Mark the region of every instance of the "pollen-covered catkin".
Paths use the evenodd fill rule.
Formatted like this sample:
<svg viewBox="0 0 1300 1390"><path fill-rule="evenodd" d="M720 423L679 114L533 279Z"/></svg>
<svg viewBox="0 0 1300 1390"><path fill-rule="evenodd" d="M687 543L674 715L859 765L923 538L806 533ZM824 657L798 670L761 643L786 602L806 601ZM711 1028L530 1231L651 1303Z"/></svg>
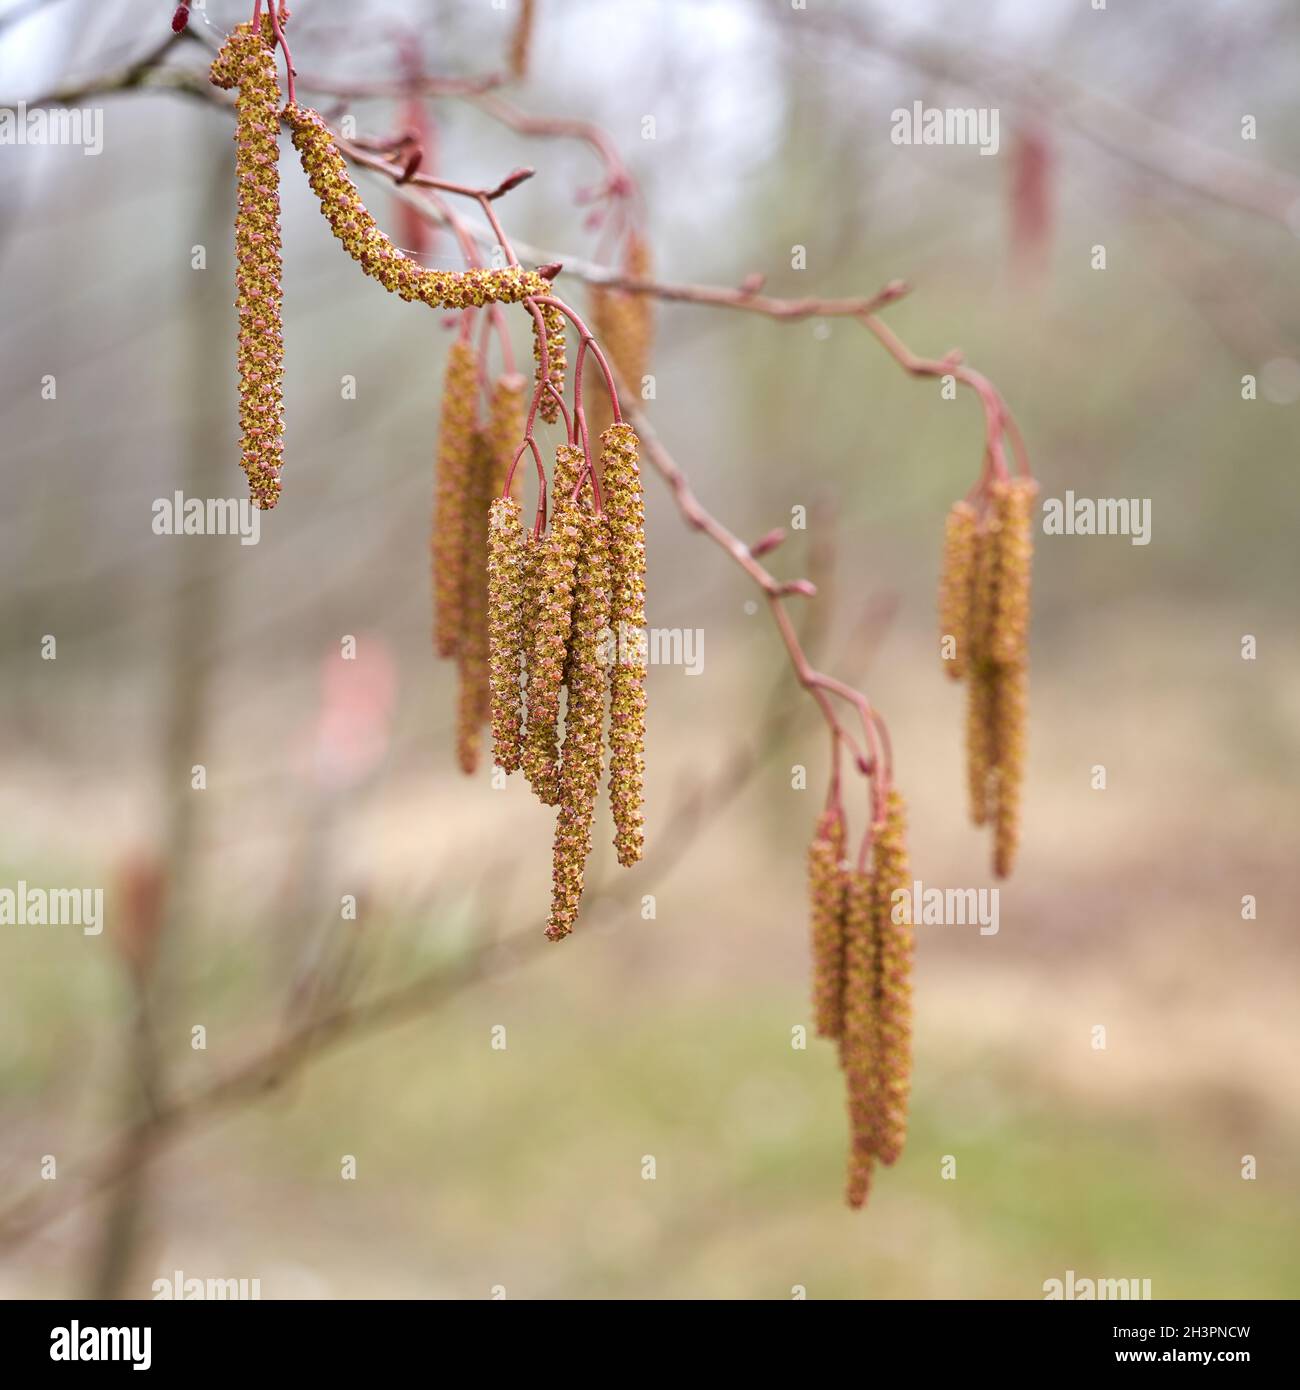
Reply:
<svg viewBox="0 0 1300 1390"><path fill-rule="evenodd" d="M867 874L852 868L844 876L844 952L842 1028L840 1042L840 1060L845 1075L850 1134L846 1197L850 1207L861 1208L869 1194L877 1140L879 1093L877 987L879 945L874 918L872 878Z"/></svg>
<svg viewBox="0 0 1300 1390"><path fill-rule="evenodd" d="M974 509L964 501L958 501L951 509L947 517L939 596L940 640L952 638L953 654L943 662L950 679L962 679L970 666L970 624L972 593L975 571L977 519Z"/></svg>
<svg viewBox="0 0 1300 1390"><path fill-rule="evenodd" d="M518 373L508 373L495 380L489 404L487 432L495 463L493 486L493 496L502 494L518 447L524 439L527 407L525 378ZM516 468L509 494L517 500L522 496L523 469Z"/></svg>
<svg viewBox="0 0 1300 1390"><path fill-rule="evenodd" d="M518 770L522 754L523 706L521 678L525 631L525 597L527 581L527 544L523 528L521 504L513 497L496 496L490 512L488 569L488 607L491 707L494 762L508 773Z"/></svg>
<svg viewBox="0 0 1300 1390"><path fill-rule="evenodd" d="M437 654L445 659L456 655L463 631L466 564L465 537L474 459L474 439L478 392L478 356L470 340L459 338L451 347L445 374L437 451L436 495L431 544L434 603L434 637Z"/></svg>
<svg viewBox="0 0 1300 1390"><path fill-rule="evenodd" d="M1016 663L998 668L996 675L995 737L997 753L997 798L994 819L994 873L999 878L1009 877L1013 867L1020 837L1020 796L1024 772L1028 697L1027 662L1023 658Z"/></svg>
<svg viewBox="0 0 1300 1390"><path fill-rule="evenodd" d="M488 608L488 524L495 464L486 435L477 429L472 436L470 478L466 496L463 549L464 565L463 620L458 652L458 679L457 758L462 771L468 776L477 770L482 744L482 731L490 710Z"/></svg>
<svg viewBox="0 0 1300 1390"><path fill-rule="evenodd" d="M570 934L576 921L582 893L585 864L590 851L592 819L602 771L604 710L606 679L600 651L609 620L610 584L607 525L605 519L579 504L570 508L581 532L570 648L570 671L559 779L559 803L553 855L553 904L546 935L555 942Z"/></svg>
<svg viewBox="0 0 1300 1390"><path fill-rule="evenodd" d="M878 1012L879 1131L875 1154L885 1166L896 1162L906 1141L912 1065L912 972L914 937L909 905L910 889L904 801L897 791L889 792L885 824L876 839L872 872L872 898L878 945ZM909 895L895 904L894 892L907 889Z"/></svg>
<svg viewBox="0 0 1300 1390"><path fill-rule="evenodd" d="M844 824L842 812L830 808L819 819L808 855L808 870L815 1030L818 1036L835 1039L840 1038L843 1006L845 875L841 868L844 846Z"/></svg>
<svg viewBox="0 0 1300 1390"><path fill-rule="evenodd" d="M236 275L241 442L241 466L248 477L252 502L262 510L274 507L279 497L283 450L282 374L283 368L280 214L278 191L279 90L273 33L267 19L258 33L249 22L235 27L211 65L210 80L223 89L237 87L235 140L237 154Z"/></svg>
<svg viewBox="0 0 1300 1390"><path fill-rule="evenodd" d="M559 419L560 399L564 392L567 366L566 349L566 323L563 313L552 305L539 305L544 330L547 358L546 380L555 388L554 392L542 392L537 410L546 423L553 424ZM538 385L543 383L542 360L542 332L534 318L534 334L535 380Z"/></svg>
<svg viewBox="0 0 1300 1390"><path fill-rule="evenodd" d="M538 273L515 266L492 269L473 268L463 271L427 269L405 255L384 234L362 202L328 126L316 111L291 102L282 111L309 182L336 237L366 273L408 302L418 300L436 308L459 310L495 303L518 303L531 296L550 293L550 286Z"/></svg>
<svg viewBox="0 0 1300 1390"><path fill-rule="evenodd" d="M610 530L611 610L614 656L609 668L611 757L609 786L615 831L614 842L620 865L629 866L640 860L644 843L643 801L647 660L646 640L644 508L639 470L637 437L629 425L619 422L603 432L601 453L602 495Z"/></svg>
<svg viewBox="0 0 1300 1390"><path fill-rule="evenodd" d="M523 756L523 768L533 790L544 804L555 805L558 798L558 721L560 694L568 659L577 564L581 538L578 506L570 497L577 478L569 446L559 446L554 476L557 493L550 528L536 548L533 570L532 594L529 607L533 629L528 653L527 724ZM573 481L565 486L562 480L572 472Z"/></svg>
<svg viewBox="0 0 1300 1390"><path fill-rule="evenodd" d="M1032 479L1021 477L993 484L992 495L998 526L995 550L996 576L996 605L992 623L990 657L1001 666L1021 661L1026 653L1029 626L1032 549L1031 509L1038 488Z"/></svg>
<svg viewBox="0 0 1300 1390"><path fill-rule="evenodd" d="M997 703L997 672L989 663L980 662L972 666L967 677L967 700L966 733L968 789L970 815L973 825L983 826L993 817L996 805L996 750L994 725Z"/></svg>

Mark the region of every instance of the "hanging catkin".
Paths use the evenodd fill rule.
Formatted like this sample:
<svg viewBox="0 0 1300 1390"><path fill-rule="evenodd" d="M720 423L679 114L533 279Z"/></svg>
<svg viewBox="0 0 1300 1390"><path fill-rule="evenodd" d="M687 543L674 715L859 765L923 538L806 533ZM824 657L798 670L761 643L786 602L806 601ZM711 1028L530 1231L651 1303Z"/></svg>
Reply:
<svg viewBox="0 0 1300 1390"><path fill-rule="evenodd" d="M568 445L558 447L553 479L554 505L550 528L536 549L528 608L533 627L528 649L527 726L523 755L523 768L533 790L544 804L555 805L558 798L558 720L560 695L567 663L580 535L577 504L572 496L579 475L582 453Z"/></svg>
<svg viewBox="0 0 1300 1390"><path fill-rule="evenodd" d="M940 638L953 640L953 655L943 663L950 678L961 679L970 667L970 624L972 593L975 571L977 519L974 509L964 501L960 501L951 508L946 522L944 550L939 595Z"/></svg>
<svg viewBox="0 0 1300 1390"><path fill-rule="evenodd" d="M540 385L546 379L554 388L554 392L543 391L537 411L546 423L553 424L559 419L560 399L564 392L567 366L566 349L566 323L563 313L552 305L544 304L539 306L544 332L547 354L547 370L544 379L542 368L542 333L534 319L533 333L536 383Z"/></svg>
<svg viewBox="0 0 1300 1390"><path fill-rule="evenodd" d="M1026 654L1029 620L1031 564L1032 559L1031 508L1037 489L1032 479L1019 478L993 484L992 494L997 524L997 536L994 557L997 572L995 605L989 656L1000 665L1009 665L1022 660Z"/></svg>
<svg viewBox="0 0 1300 1390"><path fill-rule="evenodd" d="M603 432L601 453L602 493L610 530L611 610L613 657L609 667L611 760L609 785L615 832L614 841L619 863L627 867L641 859L644 839L643 798L647 660L645 597L645 550L644 515L636 435L628 424L618 423Z"/></svg>
<svg viewBox="0 0 1300 1390"><path fill-rule="evenodd" d="M457 752L460 769L468 775L477 770L482 746L482 731L490 710L488 609L488 528L496 461L485 433L475 430L471 442L469 481L464 512L462 626L458 649L458 683Z"/></svg>
<svg viewBox="0 0 1300 1390"><path fill-rule="evenodd" d="M211 82L224 89L237 87L235 140L237 153L236 274L241 445L241 465L247 476L253 503L264 510L274 507L279 497L283 449L282 375L283 367L280 214L278 191L279 88L275 58L275 38L268 19L258 33L248 22L235 27L211 65Z"/></svg>
<svg viewBox="0 0 1300 1390"><path fill-rule="evenodd" d="M808 855L814 1016L816 1035L832 1039L840 1038L843 1007L844 973L844 925L846 876L841 867L844 849L844 820L839 809L828 809L819 819Z"/></svg>
<svg viewBox="0 0 1300 1390"><path fill-rule="evenodd" d="M649 370L654 328L654 304L651 296L606 286L593 286L590 291L593 327L608 360L629 392L639 394ZM593 435L602 433L612 420L612 410L604 378L593 356L589 354L584 386L588 425ZM628 234L624 242L621 268L628 277L644 280L652 278L652 262L649 243L636 231Z"/></svg>
<svg viewBox="0 0 1300 1390"><path fill-rule="evenodd" d="M878 944L878 1026L879 1132L876 1155L885 1166L896 1162L906 1141L912 1065L912 966L914 946L910 906L911 896L906 841L905 807L900 792L889 792L885 823L875 842L871 892ZM905 890L907 895L895 904L895 891Z"/></svg>
<svg viewBox="0 0 1300 1390"><path fill-rule="evenodd" d="M546 934L553 942L572 932L580 904L586 861L590 851L593 810L599 789L603 757L603 732L606 677L600 651L609 620L610 579L606 520L580 503L571 507L581 535L570 647L570 670L559 781L559 806L554 846L552 911Z"/></svg>
<svg viewBox="0 0 1300 1390"><path fill-rule="evenodd" d="M465 541L474 456L475 419L477 410L479 361L471 341L459 337L450 350L444 381L438 441L434 515L431 545L434 600L434 637L437 654L445 659L458 652L465 621L464 605L467 568Z"/></svg>
<svg viewBox="0 0 1300 1390"><path fill-rule="evenodd" d="M852 868L844 876L844 956L842 1022L840 1056L846 1082L850 1135L846 1198L852 1208L862 1207L869 1193L877 1140L879 1092L877 986L879 946L875 921L872 877Z"/></svg>
<svg viewBox="0 0 1300 1390"><path fill-rule="evenodd" d="M494 460L493 495L502 495L520 441L524 438L527 406L525 378L517 373L509 373L498 378L494 383L489 404L487 432ZM518 500L522 494L523 468L516 468L509 494Z"/></svg>
<svg viewBox="0 0 1300 1390"><path fill-rule="evenodd" d="M522 754L523 706L521 677L525 634L524 600L527 582L527 547L520 504L514 497L495 497L490 516L488 572L491 712L494 760L507 774L518 769Z"/></svg>

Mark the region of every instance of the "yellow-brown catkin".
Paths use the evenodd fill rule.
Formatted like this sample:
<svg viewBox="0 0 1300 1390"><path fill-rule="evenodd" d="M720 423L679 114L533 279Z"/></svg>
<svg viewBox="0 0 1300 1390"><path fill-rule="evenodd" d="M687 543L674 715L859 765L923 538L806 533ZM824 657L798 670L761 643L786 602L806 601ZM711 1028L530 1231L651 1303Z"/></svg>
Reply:
<svg viewBox="0 0 1300 1390"><path fill-rule="evenodd" d="M550 294L550 285L540 275L517 266L459 271L427 269L401 252L382 231L362 202L328 126L316 111L291 102L282 111L313 190L336 237L367 274L404 299L446 309L459 310L494 303L517 303L533 295Z"/></svg>
<svg viewBox="0 0 1300 1390"><path fill-rule="evenodd" d="M520 8L511 36L509 63L511 75L516 79L522 79L527 73L535 11L534 0L521 0Z"/></svg>
<svg viewBox="0 0 1300 1390"><path fill-rule="evenodd" d="M994 814L996 753L994 727L996 706L996 672L990 653L997 600L997 556L1000 527L995 511L986 516L976 535L968 635L967 769L971 819L976 826L984 825Z"/></svg>
<svg viewBox="0 0 1300 1390"><path fill-rule="evenodd" d="M603 731L606 678L601 649L609 623L610 579L607 524L604 517L597 516L582 503L572 508L581 534L570 648L570 671L559 782L559 804L553 854L553 903L546 935L555 942L570 934L578 916L586 861L590 851L593 810L599 789L603 757Z"/></svg>
<svg viewBox="0 0 1300 1390"><path fill-rule="evenodd" d="M547 351L547 378L555 389L554 393L545 391L540 398L538 411L544 421L553 424L559 419L560 399L564 394L567 367L566 348L566 321L561 311L551 305L539 305ZM540 385L543 380L541 342L542 334L534 318L533 330L535 367L535 382Z"/></svg>
<svg viewBox="0 0 1300 1390"><path fill-rule="evenodd" d="M253 503L264 510L274 507L280 494L283 441L282 375L283 365L280 216L278 181L279 92L274 38L268 19L258 33L248 22L235 27L211 65L210 80L223 89L237 87L235 140L237 150L236 275L241 441L241 465L248 478Z"/></svg>
<svg viewBox="0 0 1300 1390"><path fill-rule="evenodd" d="M627 391L638 394L649 371L654 328L654 303L650 296L614 288L595 286L590 291L593 330L605 354ZM588 425L593 434L602 433L612 420L612 410L604 377L592 356L584 387ZM624 242L622 268L626 276L647 280L652 278L653 268L649 244L639 233L631 231Z"/></svg>
<svg viewBox="0 0 1300 1390"><path fill-rule="evenodd" d="M459 338L450 349L444 382L437 451L434 513L431 545L434 604L434 638L437 655L446 659L457 654L463 630L466 567L465 538L474 460L474 440L478 393L479 358L470 340Z"/></svg>
<svg viewBox="0 0 1300 1390"><path fill-rule="evenodd" d="M638 459L638 439L629 425L621 423L610 426L601 437L602 497L610 528L611 610L614 655L609 667L611 760L609 785L614 826L614 843L620 865L629 866L640 860L644 842L643 802L647 667L644 509Z"/></svg>
<svg viewBox="0 0 1300 1390"><path fill-rule="evenodd" d="M844 821L839 810L827 810L819 819L808 855L811 940L813 967L813 998L815 1029L818 1036L837 1039L841 1036L844 972L844 917L846 880L841 868L844 846Z"/></svg>
<svg viewBox="0 0 1300 1390"><path fill-rule="evenodd" d="M487 431L494 460L493 494L498 496L503 493L507 477L517 451L524 438L527 404L525 378L517 373L509 373L497 379L493 386L489 407ZM510 495L518 500L522 497L523 464L528 458L525 450L525 458L516 470L511 484Z"/></svg>
<svg viewBox="0 0 1300 1390"><path fill-rule="evenodd" d="M871 888L878 943L878 1015L879 1130L875 1154L884 1165L893 1164L902 1152L907 1133L912 1064L912 972L914 940L910 908L911 887L906 842L905 804L899 792L889 793L885 823L875 841ZM906 889L908 897L895 904L893 893Z"/></svg>
<svg viewBox="0 0 1300 1390"><path fill-rule="evenodd" d="M557 493L550 528L536 549L526 619L533 624L528 654L527 725L522 764L530 785L544 804L555 805L559 796L558 723L560 694L568 661L576 572L581 539L579 505L570 497L577 477L570 446L560 446L553 478Z"/></svg>
<svg viewBox="0 0 1300 1390"><path fill-rule="evenodd" d="M944 656L944 668L951 679L961 679L970 667L970 616L975 569L977 518L974 508L961 500L952 507L947 517L939 594L940 640L952 639L953 653L951 657Z"/></svg>
<svg viewBox="0 0 1300 1390"><path fill-rule="evenodd" d="M997 798L994 835L994 872L998 878L1009 877L1013 867L1020 837L1020 801L1025 761L1028 696L1027 662L1023 660L997 669L996 676L995 734L997 755Z"/></svg>
<svg viewBox="0 0 1300 1390"><path fill-rule="evenodd" d="M488 600L489 661L494 762L509 774L520 767L523 743L523 703L521 679L525 632L525 597L527 585L527 545L523 528L521 504L515 498L497 496L492 503L489 529Z"/></svg>
<svg viewBox="0 0 1300 1390"><path fill-rule="evenodd" d="M992 493L998 528L995 552L997 572L995 612L993 616L990 657L1000 665L1010 665L1023 659L1027 649L1030 609L1030 588L1032 553L1032 530L1031 513L1038 486L1030 478L1016 478L993 484Z"/></svg>
<svg viewBox="0 0 1300 1390"><path fill-rule="evenodd" d="M850 1141L846 1195L849 1206L859 1208L865 1203L870 1189L877 1139L880 1077L877 997L878 943L874 917L872 879L867 874L852 868L844 876L844 963L840 1060L845 1074L850 1130Z"/></svg>
<svg viewBox="0 0 1300 1390"><path fill-rule="evenodd" d="M465 531L462 552L464 559L463 623L458 649L458 680L457 757L462 771L468 776L477 770L482 747L482 731L490 710L488 603L488 530L495 463L486 434L475 430L471 445L471 469L464 520Z"/></svg>

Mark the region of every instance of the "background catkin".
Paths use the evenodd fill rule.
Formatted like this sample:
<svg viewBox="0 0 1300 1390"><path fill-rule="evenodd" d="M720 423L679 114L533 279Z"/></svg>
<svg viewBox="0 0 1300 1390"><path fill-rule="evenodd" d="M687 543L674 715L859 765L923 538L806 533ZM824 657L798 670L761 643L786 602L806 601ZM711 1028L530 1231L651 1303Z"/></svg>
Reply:
<svg viewBox="0 0 1300 1390"><path fill-rule="evenodd" d="M645 624L645 554L644 511L635 432L625 422L610 426L601 437L602 496L610 528L611 628L615 638L613 658L609 668L611 753L609 786L615 833L614 843L620 865L629 866L640 860L644 845L643 798L647 660Z"/></svg>
<svg viewBox="0 0 1300 1390"><path fill-rule="evenodd" d="M808 854L808 865L815 1030L818 1036L837 1039L841 1036L844 977L844 922L846 877L841 868L844 846L844 823L842 814L836 808L824 812L818 822Z"/></svg>
<svg viewBox="0 0 1300 1390"><path fill-rule="evenodd" d="M518 303L533 295L549 294L550 286L538 273L515 266L493 269L474 268L463 271L427 269L405 255L384 234L362 202L328 126L316 111L291 102L282 112L312 188L336 237L365 272L405 300L423 302L431 306L454 310L481 307L490 303Z"/></svg>
<svg viewBox="0 0 1300 1390"><path fill-rule="evenodd" d="M210 80L223 89L237 87L235 140L237 153L236 282L238 321L237 359L240 388L241 465L248 479L253 503L264 510L274 507L280 495L283 454L282 372L283 365L280 215L278 192L278 143L280 94L275 59L275 43L269 20L264 20L261 33L245 22L234 29L211 65Z"/></svg>
<svg viewBox="0 0 1300 1390"><path fill-rule="evenodd" d="M490 711L488 605L488 526L496 465L486 433L476 430L472 436L470 474L464 513L462 627L458 649L458 675L457 758L462 771L468 775L476 772L482 747L482 732Z"/></svg>
<svg viewBox="0 0 1300 1390"><path fill-rule="evenodd" d="M580 504L571 507L581 535L570 649L570 672L559 780L559 803L553 855L553 903L546 935L555 942L570 934L576 921L582 893L585 865L591 846L592 817L600 783L603 755L603 733L606 678L600 651L609 620L610 580L607 525L605 519Z"/></svg>
<svg viewBox="0 0 1300 1390"><path fill-rule="evenodd" d="M558 717L560 693L567 665L576 572L580 543L579 508L571 496L577 481L581 453L564 444L558 449L553 478L555 501L550 528L535 550L527 612L533 622L532 639L528 646L527 723L522 765L531 787L544 804L555 805L558 798Z"/></svg>
<svg viewBox="0 0 1300 1390"><path fill-rule="evenodd" d="M911 1080L912 1050L912 969L914 946L911 913L907 906L911 890L906 842L905 806L900 793L891 790L887 800L885 824L877 836L874 851L871 894L878 944L878 1023L879 1131L875 1154L886 1166L895 1163L906 1141ZM895 910L892 895L898 889L907 889L909 897Z"/></svg>
<svg viewBox="0 0 1300 1390"><path fill-rule="evenodd" d="M590 291L593 329L608 360L628 392L639 394L649 369L654 327L654 305L651 296L603 286L593 286ZM588 426L593 435L600 434L612 423L612 408L603 374L591 354L584 377L584 400ZM652 279L653 269L649 243L634 230L624 239L622 268L625 275L638 279Z"/></svg>
<svg viewBox="0 0 1300 1390"><path fill-rule="evenodd" d="M457 655L465 621L464 607L467 558L465 552L469 498L474 462L479 363L476 350L468 339L460 338L451 347L445 372L438 441L434 514L431 544L434 603L434 638L437 654L444 659Z"/></svg>
<svg viewBox="0 0 1300 1390"><path fill-rule="evenodd" d="M535 14L534 0L521 0L519 11L512 31L509 54L509 63L511 75L516 79L520 79L527 75L529 57Z"/></svg>
<svg viewBox="0 0 1300 1390"><path fill-rule="evenodd" d="M954 654L943 662L950 679L961 679L969 667L970 622L972 590L975 574L977 515L973 508L966 502L958 501L947 516L939 595L940 637L953 639Z"/></svg>
<svg viewBox="0 0 1300 1390"><path fill-rule="evenodd" d="M846 1197L850 1207L859 1208L866 1202L870 1187L877 1139L879 1094L877 990L878 944L874 915L872 878L853 868L844 875L844 957L842 1022L840 1057L846 1083L850 1136Z"/></svg>
<svg viewBox="0 0 1300 1390"><path fill-rule="evenodd" d="M494 461L493 496L502 495L518 447L525 435L527 402L525 378L518 373L508 373L498 378L493 386L489 405L487 431ZM522 497L523 471L522 467L515 470L509 494L517 500Z"/></svg>
<svg viewBox="0 0 1300 1390"><path fill-rule="evenodd" d="M498 496L491 503L488 566L488 613L491 710L494 762L509 774L519 768L522 752L523 704L521 680L525 630L525 600L528 552L520 502L514 498Z"/></svg>

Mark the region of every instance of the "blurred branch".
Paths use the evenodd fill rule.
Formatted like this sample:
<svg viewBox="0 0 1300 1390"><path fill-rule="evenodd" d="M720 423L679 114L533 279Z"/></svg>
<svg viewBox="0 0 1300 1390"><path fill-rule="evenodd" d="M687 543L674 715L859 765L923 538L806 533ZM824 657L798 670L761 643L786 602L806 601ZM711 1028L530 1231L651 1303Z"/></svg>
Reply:
<svg viewBox="0 0 1300 1390"><path fill-rule="evenodd" d="M1039 120L1069 129L1110 156L1185 192L1290 227L1300 205L1300 182L1280 170L1227 153L1164 123L1110 93L1100 92L1058 72L984 53L965 44L957 51L936 40L902 39L840 9L828 16L804 10L783 34L808 26L821 38L842 48L848 42L953 86L1020 103Z"/></svg>

